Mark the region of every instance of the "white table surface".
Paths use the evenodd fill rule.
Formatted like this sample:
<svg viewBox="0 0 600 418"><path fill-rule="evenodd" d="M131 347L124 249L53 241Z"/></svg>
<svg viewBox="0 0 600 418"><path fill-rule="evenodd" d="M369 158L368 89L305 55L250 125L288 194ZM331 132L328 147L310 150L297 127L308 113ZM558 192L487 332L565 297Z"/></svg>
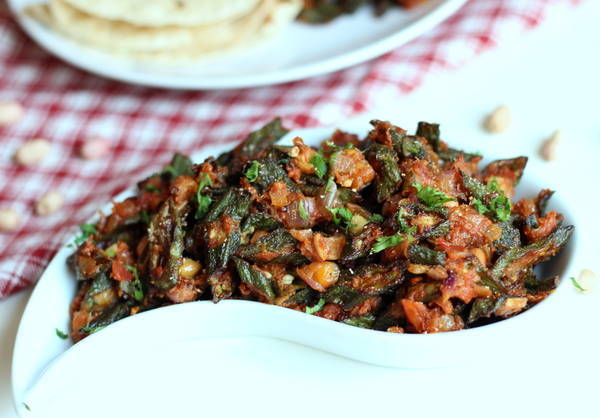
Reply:
<svg viewBox="0 0 600 418"><path fill-rule="evenodd" d="M489 364L450 369L413 371L381 368L354 362L305 347L280 341L257 338L204 341L193 346L193 357L212 360L190 367L190 372L198 373L198 387L181 390L164 389L163 396L176 398L173 402L148 402L139 404L140 416L228 416L227 411L244 410L246 416L324 416L331 413L341 417L398 415L411 412L420 416L553 417L573 416L580 418L600 416L598 393L600 373L600 324L597 310L600 300L600 290L582 297L581 309L574 314L573 326L566 338L559 338L564 330L557 329L557 339L545 352L530 352L515 342L520 354L510 353L503 359L490 359ZM479 149L488 153L535 155L541 140L560 127L566 133L563 147L566 157L553 163L557 168L590 185L590 194L585 199L588 212L600 202L598 188L599 174L595 170L600 149L600 2L590 0L566 16L553 16L542 26L515 43L487 53L462 69L431 78L417 91L405 97L386 100L378 111L369 112L380 119L389 119L410 129L420 120L441 122L445 138L459 137L482 141ZM30 292L26 291L0 301L0 417L16 417L12 404L10 384L10 361L17 324ZM508 104L513 110L514 126L509 133L493 136L484 134L480 127L483 116L498 104ZM87 417L117 415L108 402L97 402L82 414ZM599 222L595 221L586 226L585 234L600 234ZM591 259L588 267L600 273L600 261ZM61 417L72 416L65 406Z"/></svg>

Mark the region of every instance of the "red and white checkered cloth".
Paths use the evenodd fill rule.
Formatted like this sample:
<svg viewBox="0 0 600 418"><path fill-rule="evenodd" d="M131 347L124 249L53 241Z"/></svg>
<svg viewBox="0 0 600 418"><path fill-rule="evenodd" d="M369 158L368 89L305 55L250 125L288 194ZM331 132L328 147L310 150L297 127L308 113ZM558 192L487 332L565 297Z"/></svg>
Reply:
<svg viewBox="0 0 600 418"><path fill-rule="evenodd" d="M280 114L288 127L304 127L317 125L335 114L341 120L375 105L379 96L409 92L440 70L455 68L487 49L520 36L525 30L537 26L551 10L579 2L575 0L471 0L456 14L428 33L382 57L340 72L277 86L216 92L192 92L166 91L127 85L99 78L71 67L43 51L24 35L0 2L0 101L19 101L26 109L26 116L16 124L0 129L0 208L9 207L16 209L22 218L22 227L13 233L0 233L0 298L34 283L63 240L115 194L168 162L174 150L185 152L212 144L239 140L250 130ZM24 141L37 137L47 138L52 144L52 153L40 164L33 167L18 167L11 160L13 153ZM75 156L78 146L89 137L104 137L112 140L113 145L109 155L100 161L84 161ZM37 198L52 188L65 194L65 207L50 217L36 217L32 210Z"/></svg>

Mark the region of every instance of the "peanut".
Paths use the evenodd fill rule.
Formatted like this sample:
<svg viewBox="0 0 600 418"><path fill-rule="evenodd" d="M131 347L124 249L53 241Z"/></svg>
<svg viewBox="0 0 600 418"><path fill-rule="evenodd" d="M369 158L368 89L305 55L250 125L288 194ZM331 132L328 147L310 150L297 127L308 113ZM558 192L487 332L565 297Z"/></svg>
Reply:
<svg viewBox="0 0 600 418"><path fill-rule="evenodd" d="M7 125L12 124L16 122L21 119L24 113L23 107L19 103L15 102L0 102L0 125Z"/></svg>
<svg viewBox="0 0 600 418"><path fill-rule="evenodd" d="M194 260L189 258L184 257L181 265L179 269L179 275L187 279L193 279L200 270L201 268L201 264Z"/></svg>
<svg viewBox="0 0 600 418"><path fill-rule="evenodd" d="M487 131L491 133L500 133L506 131L510 127L511 121L511 113L508 107L503 105L495 109L486 119L484 123L484 126Z"/></svg>
<svg viewBox="0 0 600 418"><path fill-rule="evenodd" d="M556 159L558 148L562 139L562 132L558 130L553 133L553 135L542 143L540 150L540 154L543 159L547 161L552 161Z"/></svg>
<svg viewBox="0 0 600 418"><path fill-rule="evenodd" d="M58 211L63 205L64 200L63 196L60 192L56 191L49 191L38 201L35 207L35 211L37 215L42 216L48 216Z"/></svg>
<svg viewBox="0 0 600 418"><path fill-rule="evenodd" d="M588 269L585 269L580 272L578 279L579 284L584 290L581 291L581 293L590 293L594 291L597 286L598 282L598 277L593 271Z"/></svg>
<svg viewBox="0 0 600 418"><path fill-rule="evenodd" d="M46 157L50 150L51 146L47 140L43 139L33 139L23 144L16 152L14 158L18 164L27 166L39 163Z"/></svg>
<svg viewBox="0 0 600 418"><path fill-rule="evenodd" d="M17 212L13 209L0 209L0 231L6 232L10 232L16 230L20 226L21 222L20 218Z"/></svg>
<svg viewBox="0 0 600 418"><path fill-rule="evenodd" d="M90 160L98 159L102 157L109 151L110 147L110 141L102 138L90 138L81 146L80 151L80 156L85 159Z"/></svg>

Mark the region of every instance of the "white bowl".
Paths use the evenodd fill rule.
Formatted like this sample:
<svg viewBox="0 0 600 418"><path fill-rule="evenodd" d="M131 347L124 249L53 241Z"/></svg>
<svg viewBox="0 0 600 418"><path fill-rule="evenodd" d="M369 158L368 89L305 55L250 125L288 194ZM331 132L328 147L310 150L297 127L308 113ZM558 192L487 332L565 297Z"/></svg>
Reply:
<svg viewBox="0 0 600 418"><path fill-rule="evenodd" d="M579 235L576 231L565 249L543 268L545 274L559 274L563 279L555 292L544 301L531 309L512 318L482 327L453 332L427 335L409 334L396 334L358 328L280 307L248 301L228 300L215 304L210 301L201 301L164 307L123 319L74 345L68 340L60 340L55 333L55 328L66 331L69 323L69 305L76 292L76 282L65 261L74 249L65 246L57 253L36 285L21 320L14 349L12 369L12 380L14 399L19 413L25 416L30 413L25 404L33 411L36 405L49 401L55 392L79 384L89 365L89 360L94 359L96 367L110 368L115 366L111 359L117 358L126 346L128 352L137 352L161 345L178 343L212 337L253 336L273 337L309 346L352 359L377 365L410 368L430 368L477 362L487 362L494 356L505 355L514 349L516 341L522 348L540 335L554 332L556 323L581 301L566 277L575 276L583 265L583 260L591 255L591 248L582 248ZM548 174L535 163L526 170L516 196L535 195L541 188L548 187ZM576 190L558 189L549 207L564 214L566 224L572 224L574 215L567 204ZM332 133L333 129L311 129L290 133L281 143L289 142L294 136L301 136L308 144L315 145ZM196 162L229 148L221 147L193 155ZM368 124L344 126L349 131L363 134L368 130ZM453 140L452 146L465 146ZM128 190L117 199L133 192Z"/></svg>

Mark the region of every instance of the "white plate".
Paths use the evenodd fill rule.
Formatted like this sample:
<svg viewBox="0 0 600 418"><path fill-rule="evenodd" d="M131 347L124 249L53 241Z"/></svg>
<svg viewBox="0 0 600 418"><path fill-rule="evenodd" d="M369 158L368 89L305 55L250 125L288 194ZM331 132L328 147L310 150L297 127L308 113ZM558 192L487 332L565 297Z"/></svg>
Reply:
<svg viewBox="0 0 600 418"><path fill-rule="evenodd" d="M570 319L564 312L574 312L582 300L567 280L563 280L557 291L544 302L516 317L483 327L455 332L429 335L397 334L361 329L283 308L254 302L229 300L214 304L208 300L164 307L124 319L72 346L71 342L57 338L54 329L67 330L69 322L68 307L76 291L76 281L65 263L73 249L64 246L56 255L38 282L22 317L15 344L12 368L12 381L15 404L21 416L30 416L25 404L33 411L44 411L59 394L77 392L80 385L92 376L96 386L105 381L109 388L115 376L124 376L122 352L135 353L137 363L149 357L158 364L159 353L177 346L199 343L202 339L219 337L262 336L276 338L302 344L352 359L378 365L412 368L428 368L487 361L495 357L505 357L513 348L515 341L531 350L546 335L554 335L556 329L566 325ZM579 234L575 233L566 249L544 268L563 277L576 276L586 258L591 257L592 248L582 248ZM536 194L549 181L548 173L534 163L526 171L518 190L519 196ZM576 222L576 213L565 202L573 202L577 190L564 188L551 200L551 208L565 214L567 225ZM289 142L294 136L301 136L309 144L316 145L331 133L334 129L311 129L292 132L282 142ZM186 368L166 371L162 371L174 382L189 382ZM341 126L350 132L365 133L368 129L368 123ZM210 155L224 151L224 146L196 154L193 159L198 162ZM453 141L452 145L462 147L469 144ZM145 383L137 381L138 390L142 391Z"/></svg>
<svg viewBox="0 0 600 418"><path fill-rule="evenodd" d="M421 6L408 11L396 9L377 19L370 8L363 8L353 15L342 17L326 25L309 25L295 22L277 38L250 50L225 58L215 59L199 65L187 66L159 67L116 58L81 45L56 33L22 13L23 7L40 0L8 0L8 4L25 31L45 49L75 66L103 76L131 83L159 87L179 89L220 89L239 88L273 84L297 80L342 69L381 55L417 37L442 21L456 11L467 0L430 0Z"/></svg>

